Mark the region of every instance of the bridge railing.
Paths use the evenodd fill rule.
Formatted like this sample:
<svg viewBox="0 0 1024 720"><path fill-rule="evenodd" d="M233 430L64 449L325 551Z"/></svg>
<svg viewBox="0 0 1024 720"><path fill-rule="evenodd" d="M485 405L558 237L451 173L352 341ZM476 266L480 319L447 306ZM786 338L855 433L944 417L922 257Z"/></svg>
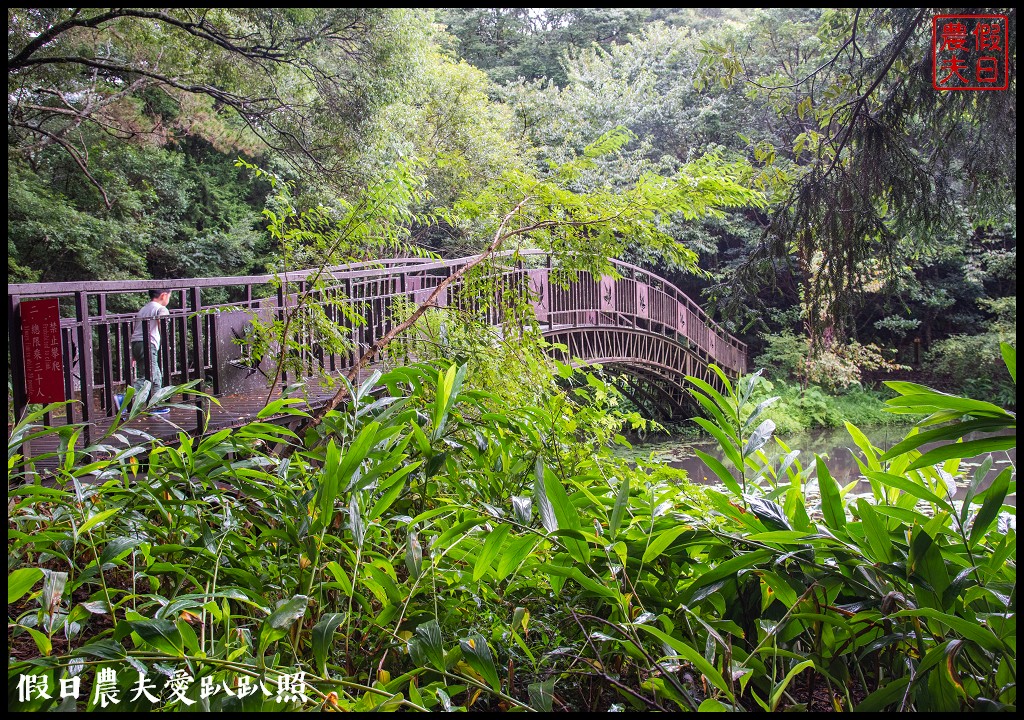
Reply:
<svg viewBox="0 0 1024 720"><path fill-rule="evenodd" d="M81 404L69 404L65 422L90 421L115 414L114 397L145 369L132 366L130 343L136 309L146 303L149 288L174 289L168 316L161 319L160 361L165 384L179 384L200 378L207 382L205 389L216 395L237 392L239 372L252 377L242 350L253 314L265 320L284 317L319 272L310 270L284 274L213 278L8 285L10 367L15 415L20 418L28 403L22 352L21 303L36 299L59 298L65 397L83 399ZM595 278L587 273L561 270L542 250L499 253L482 274L452 284L435 301L435 305L457 307L493 324L504 324L503 303L482 303L478 297L483 282L496 293L531 292L537 320L550 332L569 326L630 327L670 337L702 357L738 375L745 371L745 345L731 337L682 291L656 275L628 263L613 261L617 276ZM409 258L384 259L325 269L326 286L313 297L333 320L347 329L353 349L345 354L326 354L311 334L306 338L311 347L301 358L310 374L317 368L336 373L350 366L361 352L386 333L395 321L396 302L423 303L442 281L475 257L444 260ZM353 322L333 303L340 299L366 322ZM255 379L266 390L266 379L256 374ZM202 423L202 409L197 407L197 427ZM295 381L284 374L282 383Z"/></svg>
<svg viewBox="0 0 1024 720"><path fill-rule="evenodd" d="M232 339L244 336L223 325L222 318L240 314L248 318L254 313L281 313L291 295L279 281L285 280L290 291L302 291L318 270L304 270L280 274L184 279L8 284L9 367L15 416L20 418L28 405L21 327L21 303L55 297L58 301L64 398L84 401L65 405L64 423L88 422L115 414L114 396L131 384L134 376L144 375L144 369L134 365L129 347L137 309L147 302L149 289L170 289L173 293L168 315L157 321L162 339L159 354L164 384L182 384L198 378L207 381L206 390L218 395L227 389L223 384L226 357L217 357L232 349ZM326 268L325 274L346 276L379 275L394 267L414 266L427 261L416 258L391 258ZM91 428L87 423L84 434L89 443ZM197 408L197 425L202 423L202 411ZM51 424L58 418L44 417L44 422Z"/></svg>

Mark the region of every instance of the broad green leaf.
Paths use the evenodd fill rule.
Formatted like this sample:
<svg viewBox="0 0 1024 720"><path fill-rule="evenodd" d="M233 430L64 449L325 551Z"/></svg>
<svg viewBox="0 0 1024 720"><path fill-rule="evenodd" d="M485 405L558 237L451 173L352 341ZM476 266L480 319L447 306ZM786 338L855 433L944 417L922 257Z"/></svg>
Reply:
<svg viewBox="0 0 1024 720"><path fill-rule="evenodd" d="M175 624L182 638L184 649L188 654L195 655L200 652L199 642L195 631L189 623L184 619L178 619Z"/></svg>
<svg viewBox="0 0 1024 720"><path fill-rule="evenodd" d="M687 603L699 589L725 578L735 577L740 571L757 566L760 563L774 556L777 552L764 549L759 549L752 552L748 552L720 563L712 569L698 575L682 591L679 595L680 602Z"/></svg>
<svg viewBox="0 0 1024 720"><path fill-rule="evenodd" d="M917 433L916 428L903 440L884 453L879 459L883 461L889 460L926 444L946 440L956 440L972 432L987 431L994 431L1007 427L1004 420L987 418L957 423ZM876 470L880 468L871 468Z"/></svg>
<svg viewBox="0 0 1024 720"><path fill-rule="evenodd" d="M895 487L913 496L934 504L951 513L953 509L949 502L939 497L926 488L907 477L890 473L870 471L865 474L870 478L888 487Z"/></svg>
<svg viewBox="0 0 1024 720"><path fill-rule="evenodd" d="M380 518L391 506L405 488L404 477L422 464L422 460L418 460L397 471L381 484L382 494L366 514L366 519L371 522Z"/></svg>
<svg viewBox="0 0 1024 720"><path fill-rule="evenodd" d="M225 428L209 436L202 439L196 451L195 455L201 455L208 452L214 451L231 433L231 428Z"/></svg>
<svg viewBox="0 0 1024 720"><path fill-rule="evenodd" d="M446 530L434 540L433 544L435 548L447 548L451 543L461 541L467 531L477 526L490 521L493 517L482 515L473 515Z"/></svg>
<svg viewBox="0 0 1024 720"><path fill-rule="evenodd" d="M360 464L365 460L373 446L378 440L377 434L380 429L380 423L374 420L361 430L359 434L342 456L338 472L338 487L346 490L350 489L353 477Z"/></svg>
<svg viewBox="0 0 1024 720"><path fill-rule="evenodd" d="M693 710L696 704L696 700L690 696L686 691L668 680L665 676L652 676L640 683L640 688L651 692L664 704L664 700L671 700L679 710Z"/></svg>
<svg viewBox="0 0 1024 720"><path fill-rule="evenodd" d="M941 612L932 608L925 607L900 611L893 613L892 617L924 617L935 621L950 628L965 638L992 652L1003 651L1005 648L997 636L978 622Z"/></svg>
<svg viewBox="0 0 1024 720"><path fill-rule="evenodd" d="M862 520L868 544L874 555L874 562L893 562L893 544L888 532L886 521L878 516L873 506L863 498L857 500L858 512Z"/></svg>
<svg viewBox="0 0 1024 720"><path fill-rule="evenodd" d="M159 651L176 656L184 656L184 644L179 630L173 621L166 619L143 619L129 622L129 626L145 641Z"/></svg>
<svg viewBox="0 0 1024 720"><path fill-rule="evenodd" d="M629 500L630 484L628 476L621 480L609 523L609 533L612 538L616 538Z"/></svg>
<svg viewBox="0 0 1024 720"><path fill-rule="evenodd" d="M477 581L490 570L491 565L501 548L511 528L506 524L501 524L496 527L487 537L483 545L482 549L475 562L473 570L473 580Z"/></svg>
<svg viewBox="0 0 1024 720"><path fill-rule="evenodd" d="M309 417L309 413L297 408L289 407L290 405L303 404L305 401L301 398L291 397L293 398L280 398L272 401L260 410L257 415L257 419L263 419L277 416L282 414Z"/></svg>
<svg viewBox="0 0 1024 720"><path fill-rule="evenodd" d="M114 514L119 512L121 508L112 508L96 514L91 517L78 528L78 536L81 536L94 527L98 525Z"/></svg>
<svg viewBox="0 0 1024 720"><path fill-rule="evenodd" d="M260 631L259 642L259 655L262 657L265 650L271 643L285 636L292 625L305 614L308 604L308 597L304 595L296 595L283 603L263 621Z"/></svg>
<svg viewBox="0 0 1024 720"><path fill-rule="evenodd" d="M878 457L877 449L860 429L848 421L843 421L848 433L863 453L868 463L868 467L873 470L880 470L881 468Z"/></svg>
<svg viewBox="0 0 1024 720"><path fill-rule="evenodd" d="M325 567L333 576L345 595L352 594L352 586L347 574L338 562L334 561L329 561Z"/></svg>
<svg viewBox="0 0 1024 720"><path fill-rule="evenodd" d="M443 374L439 370L437 389L433 409L433 428L431 439L436 441L442 436L449 414L457 399L458 394L468 369L467 365L457 366L453 364Z"/></svg>
<svg viewBox="0 0 1024 720"><path fill-rule="evenodd" d="M782 681L773 688L769 700L770 711L775 712L782 697L782 696L792 679L801 672L806 669L814 666L814 660L805 660L791 668Z"/></svg>
<svg viewBox="0 0 1024 720"><path fill-rule="evenodd" d="M608 586L604 585L585 575L579 567L572 567L569 577L573 579L582 587L586 590L600 597L604 597L612 600L621 601L621 597L613 583Z"/></svg>
<svg viewBox="0 0 1024 720"><path fill-rule="evenodd" d="M676 526L661 532L656 535L656 536L650 543L644 553L642 560L644 564L648 563L660 556L677 537L685 532L692 531L692 528L685 526Z"/></svg>
<svg viewBox="0 0 1024 720"><path fill-rule="evenodd" d="M558 523L552 502L548 497L545 486L544 477L545 472L542 459L538 458L535 465L535 473L534 494L543 526L548 532L552 532L558 529Z"/></svg>
<svg viewBox="0 0 1024 720"><path fill-rule="evenodd" d="M780 574L769 571L759 571L763 581L770 588L774 595L782 604L787 609L794 607L799 599L797 593Z"/></svg>
<svg viewBox="0 0 1024 720"><path fill-rule="evenodd" d="M714 403L721 413L727 412L732 413L732 403L728 400L720 393L712 385L701 379L693 376L686 376L686 380L700 388ZM722 422L723 426L729 423Z"/></svg>
<svg viewBox="0 0 1024 720"><path fill-rule="evenodd" d="M1011 472L1011 468L1006 468L993 480L992 484L986 493L982 506L974 520L971 530L969 544L973 549L986 533L998 514L1008 491Z"/></svg>
<svg viewBox="0 0 1024 720"><path fill-rule="evenodd" d="M701 392L691 390L691 394L698 402L701 406L705 408L719 427L724 429L729 435L735 439L735 431L726 419L720 406L712 399Z"/></svg>
<svg viewBox="0 0 1024 720"><path fill-rule="evenodd" d="M880 712L889 706L901 701L906 694L906 688L911 679L910 675L905 675L890 682L874 691L853 708L854 712Z"/></svg>
<svg viewBox="0 0 1024 720"><path fill-rule="evenodd" d="M8 600L9 604L13 603L21 599L24 595L28 593L38 580L44 576L43 570L37 568L21 568L8 575Z"/></svg>
<svg viewBox="0 0 1024 720"><path fill-rule="evenodd" d="M743 494L740 486L732 474L725 467L721 462L712 456L698 449L694 452L712 471L721 481L723 485L733 493L735 497L741 498Z"/></svg>
<svg viewBox="0 0 1024 720"><path fill-rule="evenodd" d="M114 561L116 558L130 549L136 547L145 541L141 538L137 537L133 538L125 537L115 537L109 541L102 551L100 558L100 563L105 564Z"/></svg>
<svg viewBox="0 0 1024 720"><path fill-rule="evenodd" d="M410 642L410 652L415 663L419 665L430 664L438 671L444 672L446 668L440 628L436 620L432 620L418 625L415 629L413 638Z"/></svg>
<svg viewBox="0 0 1024 720"><path fill-rule="evenodd" d="M492 689L496 691L500 690L500 679L487 643L483 636L479 634L474 634L467 638L460 640L460 646L462 650L464 659L468 662L471 667L483 676Z"/></svg>
<svg viewBox="0 0 1024 720"><path fill-rule="evenodd" d="M734 699L727 684L719 671L713 666L696 650L680 639L672 636L655 627L648 625L634 625L633 627L641 629L662 641L680 657L693 665L706 677L709 682L724 693L730 700Z"/></svg>
<svg viewBox="0 0 1024 720"><path fill-rule="evenodd" d="M507 542L507 546L500 556L495 571L495 577L496 581L502 581L511 573L517 570L529 555L540 540L538 536L531 534L512 538Z"/></svg>
<svg viewBox="0 0 1024 720"><path fill-rule="evenodd" d="M971 458L984 453L1016 449L1016 436L1001 436L947 444L929 451L911 463L907 470L912 470L940 463L951 458Z"/></svg>
<svg viewBox="0 0 1024 720"><path fill-rule="evenodd" d="M545 681L532 683L528 687L529 706L538 712L551 713L553 708L553 691L556 679L554 676Z"/></svg>
<svg viewBox="0 0 1024 720"><path fill-rule="evenodd" d="M914 584L918 606L929 606L938 610L944 609L942 599L946 589L950 583L948 572L940 548L935 542L933 536L924 528L917 526L912 531L908 564L908 575L915 575L923 580L927 587L917 582Z"/></svg>
<svg viewBox="0 0 1024 720"><path fill-rule="evenodd" d="M711 422L704 418L694 418L694 422L698 424L711 434L717 440L722 451L738 470L742 470L744 466L740 452L737 447L723 430Z"/></svg>
<svg viewBox="0 0 1024 720"><path fill-rule="evenodd" d="M33 628L21 626L31 635L40 653L44 656L50 656L52 652L52 643L49 637L45 634Z"/></svg>
<svg viewBox="0 0 1024 720"><path fill-rule="evenodd" d="M766 543L785 545L807 545L809 540L809 533L804 531L770 531L746 535L745 538L753 542Z"/></svg>
<svg viewBox="0 0 1024 720"><path fill-rule="evenodd" d="M732 707L712 698L708 698L701 702L697 710L699 712L730 712Z"/></svg>
<svg viewBox="0 0 1024 720"><path fill-rule="evenodd" d="M544 469L544 487L546 496L550 502L557 521L558 529L580 531L579 514L576 508L570 500L561 482L549 468ZM579 562L586 563L590 562L590 549L587 541L565 538L564 543L566 550Z"/></svg>
<svg viewBox="0 0 1024 720"><path fill-rule="evenodd" d="M822 512L827 526L834 531L839 530L846 527L846 516L836 481L831 475L827 467L820 457L816 455L816 465L818 482L821 498Z"/></svg>
<svg viewBox="0 0 1024 720"><path fill-rule="evenodd" d="M317 506L319 510L319 517L322 528L330 524L333 516L334 504L338 495L339 481L340 453L332 437L329 441L326 451L324 466L320 476L320 484L318 490Z"/></svg>
<svg viewBox="0 0 1024 720"><path fill-rule="evenodd" d="M321 676L327 677L326 668L327 655L335 632L345 619L345 613L329 613L322 616L321 620L312 628L312 644L315 661Z"/></svg>
<svg viewBox="0 0 1024 720"><path fill-rule="evenodd" d="M994 417L1007 417L1007 411L991 403L961 397L941 392L918 384L901 381L886 381L883 383L901 396L885 401L891 405L897 407L922 407L924 411L944 409L957 412L961 415L990 415Z"/></svg>
<svg viewBox="0 0 1024 720"><path fill-rule="evenodd" d="M76 657L94 657L107 660L113 660L122 661L126 656L126 651L120 643L108 638L101 640L95 640L84 645L72 651L72 655Z"/></svg>
<svg viewBox="0 0 1024 720"><path fill-rule="evenodd" d="M1002 342L1000 344L1000 349L1005 365L1015 385L1016 383L1016 353L1015 348L1008 343Z"/></svg>

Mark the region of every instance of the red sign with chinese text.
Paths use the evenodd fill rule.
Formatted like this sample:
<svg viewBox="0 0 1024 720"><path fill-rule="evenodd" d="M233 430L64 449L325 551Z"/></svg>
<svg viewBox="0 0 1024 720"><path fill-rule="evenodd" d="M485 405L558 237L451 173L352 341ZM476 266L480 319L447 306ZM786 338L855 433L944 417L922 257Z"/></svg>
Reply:
<svg viewBox="0 0 1024 720"><path fill-rule="evenodd" d="M933 19L933 87L937 90L1006 90L1009 85L1008 22L1005 15L935 15Z"/></svg>
<svg viewBox="0 0 1024 720"><path fill-rule="evenodd" d="M61 342L59 306L57 298L20 302L22 342L28 403L65 402L64 374Z"/></svg>

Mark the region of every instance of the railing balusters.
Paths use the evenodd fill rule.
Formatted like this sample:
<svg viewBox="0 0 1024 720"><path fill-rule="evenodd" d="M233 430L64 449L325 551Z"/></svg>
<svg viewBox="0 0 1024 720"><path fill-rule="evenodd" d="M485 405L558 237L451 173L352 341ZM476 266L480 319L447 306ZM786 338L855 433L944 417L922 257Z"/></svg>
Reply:
<svg viewBox="0 0 1024 720"><path fill-rule="evenodd" d="M72 363L71 349L73 341L73 332L72 328L61 327L61 331L63 364L65 369L64 376L64 380L65 398L69 401L73 398L73 376L70 370ZM74 403L68 401L65 405L65 424L72 424L74 421Z"/></svg>
<svg viewBox="0 0 1024 720"><path fill-rule="evenodd" d="M188 303L185 297L181 298L183 307L191 306L191 327L193 339L192 353L194 366L195 366L198 379L205 379L204 365L203 326L201 311L201 291L199 287L194 286L189 289ZM201 430L204 422L203 404L201 400L197 399L196 404L196 424L197 430ZM207 340L211 345L215 344L212 337ZM203 383L200 383L199 389L206 390ZM216 378L218 370L215 365L214 376Z"/></svg>
<svg viewBox="0 0 1024 720"><path fill-rule="evenodd" d="M99 355L103 380L103 397L102 402L107 416L112 416L115 412L113 400L113 384L114 380L112 363L113 359L110 344L110 330L109 325L106 321L106 297L103 293L98 298L98 307L101 323L98 328L99 348Z"/></svg>

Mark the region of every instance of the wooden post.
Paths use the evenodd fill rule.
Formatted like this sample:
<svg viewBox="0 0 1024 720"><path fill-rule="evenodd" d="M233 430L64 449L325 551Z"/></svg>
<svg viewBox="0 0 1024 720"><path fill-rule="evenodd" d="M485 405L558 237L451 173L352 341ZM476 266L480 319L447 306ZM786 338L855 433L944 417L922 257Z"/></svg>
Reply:
<svg viewBox="0 0 1024 720"><path fill-rule="evenodd" d="M82 406L82 416L85 423L83 434L84 441L87 446L92 443L92 405L93 383L92 331L89 321L88 294L80 291L75 293L76 311L76 317L79 323L78 332L80 379Z"/></svg>
<svg viewBox="0 0 1024 720"><path fill-rule="evenodd" d="M202 317L200 313L201 305L201 293L199 287L192 287L189 291L189 297L192 313L190 320L193 340L192 355L197 379L205 379L205 367L203 347ZM196 400L196 414L197 430L201 431L203 427L204 416L202 400ZM219 368L213 367L215 389L215 393ZM205 383L200 383L199 389L206 390ZM187 304L183 293L182 303L183 307ZM209 341L213 343L214 339L210 337Z"/></svg>
<svg viewBox="0 0 1024 720"><path fill-rule="evenodd" d="M15 423L21 419L27 409L27 394L21 333L20 296L14 295L8 295L8 326L14 413ZM66 363L65 368L70 368Z"/></svg>

